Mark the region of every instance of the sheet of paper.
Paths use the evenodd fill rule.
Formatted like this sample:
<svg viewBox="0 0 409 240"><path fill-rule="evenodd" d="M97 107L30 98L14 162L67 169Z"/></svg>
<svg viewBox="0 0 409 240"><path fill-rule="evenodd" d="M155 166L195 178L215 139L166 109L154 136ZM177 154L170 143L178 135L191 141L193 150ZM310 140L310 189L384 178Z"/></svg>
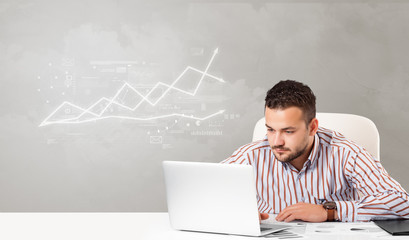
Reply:
<svg viewBox="0 0 409 240"><path fill-rule="evenodd" d="M391 235L380 228L372 222L355 222L351 223L335 222L311 223L300 221L294 221L289 223L279 222L275 219L278 214L269 214L269 219L260 221L264 224L274 224L278 223L282 224L286 224L291 227L285 231L291 232L289 233L288 238L294 237L297 239L301 239L306 236L310 237L313 236L317 239L323 239L333 235L342 236L349 236L348 240L359 239L379 239L386 240L391 239L395 240L402 239L408 239L407 236L400 237ZM276 236L270 236L273 237L279 237L278 235Z"/></svg>

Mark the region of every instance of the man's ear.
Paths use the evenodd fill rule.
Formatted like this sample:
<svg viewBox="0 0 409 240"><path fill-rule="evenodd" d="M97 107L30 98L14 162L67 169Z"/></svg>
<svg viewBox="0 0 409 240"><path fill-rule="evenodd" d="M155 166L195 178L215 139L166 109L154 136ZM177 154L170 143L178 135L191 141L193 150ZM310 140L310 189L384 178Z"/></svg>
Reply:
<svg viewBox="0 0 409 240"><path fill-rule="evenodd" d="M310 136L314 136L318 129L319 123L318 119L317 118L313 118L309 124L309 134Z"/></svg>

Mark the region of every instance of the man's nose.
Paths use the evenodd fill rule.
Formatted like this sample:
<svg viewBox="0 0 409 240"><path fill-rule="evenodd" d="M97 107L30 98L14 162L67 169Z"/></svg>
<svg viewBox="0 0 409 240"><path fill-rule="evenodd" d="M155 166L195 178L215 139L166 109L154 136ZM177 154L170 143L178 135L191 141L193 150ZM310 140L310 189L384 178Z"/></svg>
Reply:
<svg viewBox="0 0 409 240"><path fill-rule="evenodd" d="M282 146L284 145L284 141L283 137L281 133L276 133L273 140L273 145L276 146Z"/></svg>

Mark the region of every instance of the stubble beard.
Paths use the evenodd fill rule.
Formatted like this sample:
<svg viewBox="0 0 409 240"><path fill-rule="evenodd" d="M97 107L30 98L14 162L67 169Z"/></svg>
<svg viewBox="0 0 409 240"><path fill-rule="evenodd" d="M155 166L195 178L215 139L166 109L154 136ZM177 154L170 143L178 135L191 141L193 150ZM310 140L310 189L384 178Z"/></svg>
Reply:
<svg viewBox="0 0 409 240"><path fill-rule="evenodd" d="M273 153L276 159L282 162L290 162L296 159L302 155L306 152L308 145L308 141L305 146L303 148L299 149L298 149L293 153L292 153L286 157L283 156L278 154L276 156L276 154L273 150ZM291 149L283 147L284 146L271 146L272 150L276 149L280 149L289 150L291 151Z"/></svg>

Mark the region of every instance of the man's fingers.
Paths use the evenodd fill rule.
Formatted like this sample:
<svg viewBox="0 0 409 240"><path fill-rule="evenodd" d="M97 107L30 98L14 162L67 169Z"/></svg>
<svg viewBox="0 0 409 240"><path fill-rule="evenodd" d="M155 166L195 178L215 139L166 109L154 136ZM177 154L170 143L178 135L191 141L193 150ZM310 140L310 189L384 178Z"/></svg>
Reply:
<svg viewBox="0 0 409 240"><path fill-rule="evenodd" d="M260 213L260 218L261 220L265 220L269 218L269 214L265 213Z"/></svg>
<svg viewBox="0 0 409 240"><path fill-rule="evenodd" d="M293 204L295 205L291 205L285 208L277 215L276 219L281 219L283 215L287 213L287 212L291 212L296 210L300 207L299 206L298 204Z"/></svg>
<svg viewBox="0 0 409 240"><path fill-rule="evenodd" d="M292 211L291 211L287 209L288 210L284 210L277 215L276 220L279 221L284 221L287 217L288 219L288 216L292 214Z"/></svg>
<svg viewBox="0 0 409 240"><path fill-rule="evenodd" d="M286 222L290 222L294 220L296 220L296 218L294 214L290 214L286 219L283 220Z"/></svg>
<svg viewBox="0 0 409 240"><path fill-rule="evenodd" d="M325 210L321 205L310 204L306 203L298 203L293 205L289 206L284 209L277 215L276 220L278 221L282 221L289 222L295 220L300 220L312 222L322 222L326 220L327 216L327 214Z"/></svg>
<svg viewBox="0 0 409 240"><path fill-rule="evenodd" d="M276 220L279 221L291 222L292 221L297 219L297 215L300 214L296 211L287 211L287 212L283 214L279 217L277 216Z"/></svg>

